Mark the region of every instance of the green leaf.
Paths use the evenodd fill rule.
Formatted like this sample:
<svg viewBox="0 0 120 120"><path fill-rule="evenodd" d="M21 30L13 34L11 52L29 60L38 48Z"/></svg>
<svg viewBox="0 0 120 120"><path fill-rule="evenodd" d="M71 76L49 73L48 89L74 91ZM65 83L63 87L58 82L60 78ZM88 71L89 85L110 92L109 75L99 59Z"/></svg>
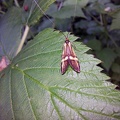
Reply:
<svg viewBox="0 0 120 120"><path fill-rule="evenodd" d="M75 28L87 29L88 27L89 22L85 20L80 20L80 21L75 23Z"/></svg>
<svg viewBox="0 0 120 120"><path fill-rule="evenodd" d="M117 12L113 14L113 19L112 23L110 27L111 30L116 29L120 29L120 23L119 25L120 17L120 11L117 11Z"/></svg>
<svg viewBox="0 0 120 120"><path fill-rule="evenodd" d="M120 58L120 48L119 47L115 48L115 49L117 56L119 56Z"/></svg>
<svg viewBox="0 0 120 120"><path fill-rule="evenodd" d="M84 8L85 6L88 2L88 0L75 0L77 1L69 0L65 0L64 4L63 2L63 6L59 11L56 6L57 5L52 5L48 11L47 10L47 14L55 18L60 19L64 19L77 16L81 17L86 18L82 10L83 6Z"/></svg>
<svg viewBox="0 0 120 120"><path fill-rule="evenodd" d="M104 27L97 25L97 23L93 21L89 21L88 28L87 29L87 33L90 34L96 34L94 35L99 34L103 32L104 34Z"/></svg>
<svg viewBox="0 0 120 120"><path fill-rule="evenodd" d="M112 77L111 75L111 79L114 84L118 85L118 89L119 88L120 76L120 74L113 72ZM116 88L117 88L117 87L116 86Z"/></svg>
<svg viewBox="0 0 120 120"><path fill-rule="evenodd" d="M62 20L64 19L57 19L56 17L55 22L56 28L63 31L67 31L69 29L67 28L71 26L72 19L70 18Z"/></svg>
<svg viewBox="0 0 120 120"><path fill-rule="evenodd" d="M101 42L98 40L94 40L96 39L88 41L87 46L93 49L94 50L101 50L102 46Z"/></svg>
<svg viewBox="0 0 120 120"><path fill-rule="evenodd" d="M68 5L66 6L65 6L58 11L51 14L52 16L53 17L61 19L70 18L70 17L77 16L85 18L85 16L82 10L79 5L74 6L76 5Z"/></svg>
<svg viewBox="0 0 120 120"><path fill-rule="evenodd" d="M83 120L87 119L92 120L101 119L99 120L116 119L120 119L120 95L118 91L113 89L115 86L105 81L108 77L104 74L99 72L103 69L96 66L100 61L96 59L92 57L94 56L85 54L85 53L89 48L83 45L79 42L74 42L75 47L75 51L77 55L81 65L81 73L79 74L75 73L70 67L64 75L61 75L60 70L62 48L65 38L62 34L57 31L50 29L46 29L36 36L33 41L29 42L29 43L16 57L13 61L11 65L6 70L1 73L0 86L0 120L6 119L35 120L35 119L40 120L72 120L70 119L79 120ZM73 41L77 38L71 35L69 37L70 41Z"/></svg>
<svg viewBox="0 0 120 120"><path fill-rule="evenodd" d="M74 5L76 8L76 5L80 5L78 6L82 8L86 6L89 1L90 0L75 0L77 1L69 0L65 0L64 4L65 6L70 5Z"/></svg>
<svg viewBox="0 0 120 120"><path fill-rule="evenodd" d="M116 63L113 63L112 68L111 68L113 72L120 74L120 65Z"/></svg>
<svg viewBox="0 0 120 120"><path fill-rule="evenodd" d="M116 55L114 51L113 50L109 48L106 48L100 51L96 51L96 53L97 57L103 61L102 63L103 67L107 69L108 70L109 70L112 64L116 57Z"/></svg>
<svg viewBox="0 0 120 120"><path fill-rule="evenodd" d="M23 18L26 24L27 23L30 25L32 25L36 23L36 21L37 23L39 19L44 15L45 15L45 12L48 8L55 0L25 0L24 3L23 8L26 4L28 6L29 10L28 12L24 11L23 12Z"/></svg>
<svg viewBox="0 0 120 120"><path fill-rule="evenodd" d="M11 60L15 57L17 49L18 49L19 44L21 40L21 32L22 26L21 13L21 9L16 7L11 7L13 8L9 9L7 13L1 18L0 23L0 55L3 56L3 55L8 57Z"/></svg>

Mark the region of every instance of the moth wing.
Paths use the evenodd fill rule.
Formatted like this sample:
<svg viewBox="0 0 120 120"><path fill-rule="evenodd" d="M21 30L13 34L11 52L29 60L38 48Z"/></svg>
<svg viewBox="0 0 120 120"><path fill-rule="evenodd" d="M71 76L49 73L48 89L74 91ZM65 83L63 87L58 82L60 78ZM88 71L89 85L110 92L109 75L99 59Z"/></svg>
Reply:
<svg viewBox="0 0 120 120"><path fill-rule="evenodd" d="M63 59L61 63L61 74L63 75L66 71L68 68L69 64L68 59Z"/></svg>
<svg viewBox="0 0 120 120"><path fill-rule="evenodd" d="M71 66L73 70L79 73L80 71L80 65L77 57L74 51L74 49L73 49L71 44L69 40L65 40L67 41L64 43L62 56L61 67L61 74L64 74L68 68L69 64Z"/></svg>
<svg viewBox="0 0 120 120"><path fill-rule="evenodd" d="M72 68L72 69L78 73L80 73L80 65L77 57L74 57L70 56L69 64Z"/></svg>

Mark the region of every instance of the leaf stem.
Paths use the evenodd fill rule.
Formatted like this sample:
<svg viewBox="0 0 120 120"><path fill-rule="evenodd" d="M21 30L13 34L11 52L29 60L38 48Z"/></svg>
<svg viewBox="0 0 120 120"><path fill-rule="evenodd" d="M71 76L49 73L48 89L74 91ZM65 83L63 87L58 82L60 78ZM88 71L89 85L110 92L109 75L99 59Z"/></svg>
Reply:
<svg viewBox="0 0 120 120"><path fill-rule="evenodd" d="M105 33L107 37L108 38L112 41L116 48L117 47L118 49L118 46L114 40L113 40L112 36L109 35L109 32L107 28L107 22L106 18L104 14L101 15L102 23L102 24L105 29Z"/></svg>
<svg viewBox="0 0 120 120"><path fill-rule="evenodd" d="M108 38L112 41L116 48L117 47L118 49L118 46L111 36L109 34L107 27L107 22L105 18L105 15L101 14L100 13L101 22L100 22L93 16L88 12L87 12L89 16L90 14L90 18L91 16L97 23L105 28L105 33Z"/></svg>
<svg viewBox="0 0 120 120"><path fill-rule="evenodd" d="M20 6L17 0L14 0L16 6L19 7L20 7Z"/></svg>
<svg viewBox="0 0 120 120"><path fill-rule="evenodd" d="M22 37L21 42L16 53L16 55L20 52L22 48L28 34L29 30L30 29L28 25L26 25L25 28L25 30Z"/></svg>

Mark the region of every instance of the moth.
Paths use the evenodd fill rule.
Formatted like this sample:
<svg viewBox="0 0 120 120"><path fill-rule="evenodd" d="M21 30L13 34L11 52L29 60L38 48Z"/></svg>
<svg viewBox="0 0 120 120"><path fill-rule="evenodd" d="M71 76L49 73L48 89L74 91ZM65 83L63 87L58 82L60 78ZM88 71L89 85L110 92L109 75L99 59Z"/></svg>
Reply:
<svg viewBox="0 0 120 120"><path fill-rule="evenodd" d="M64 37L66 38L65 42L63 46L62 58L61 63L61 73L62 75L67 71L69 64L73 70L78 73L80 73L80 66L79 61L75 53L71 43L68 38L69 37Z"/></svg>
<svg viewBox="0 0 120 120"><path fill-rule="evenodd" d="M71 43L68 38L68 35L67 37L61 32L65 37L66 38L63 48L62 58L61 63L61 74L64 74L67 70L68 66L70 65L72 69L78 73L80 73L80 65L77 57L75 53ZM52 22L51 23L55 24L54 23L51 20L44 12L39 5L36 0L33 0L40 10L46 17L47 18Z"/></svg>

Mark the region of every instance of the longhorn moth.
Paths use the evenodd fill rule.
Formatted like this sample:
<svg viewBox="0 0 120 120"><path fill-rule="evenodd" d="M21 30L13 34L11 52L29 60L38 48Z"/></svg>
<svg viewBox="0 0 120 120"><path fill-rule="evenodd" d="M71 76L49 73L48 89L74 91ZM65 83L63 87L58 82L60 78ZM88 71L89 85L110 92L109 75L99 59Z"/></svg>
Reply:
<svg viewBox="0 0 120 120"><path fill-rule="evenodd" d="M80 73L80 65L77 57L75 53L71 43L68 38L68 35L67 37L62 33L64 32L60 32L65 36L65 40L66 39L63 46L63 50L61 64L61 73L62 75L67 71L69 64L73 70L78 73ZM52 23L53 23L50 18L46 15L39 5L36 0L33 0L40 10L51 22Z"/></svg>
<svg viewBox="0 0 120 120"><path fill-rule="evenodd" d="M80 73L80 65L77 57L75 53L71 43L68 38L69 37L67 37L64 35L66 39L64 44L63 47L62 57L61 64L61 73L62 75L67 71L69 64L73 70L78 73Z"/></svg>

